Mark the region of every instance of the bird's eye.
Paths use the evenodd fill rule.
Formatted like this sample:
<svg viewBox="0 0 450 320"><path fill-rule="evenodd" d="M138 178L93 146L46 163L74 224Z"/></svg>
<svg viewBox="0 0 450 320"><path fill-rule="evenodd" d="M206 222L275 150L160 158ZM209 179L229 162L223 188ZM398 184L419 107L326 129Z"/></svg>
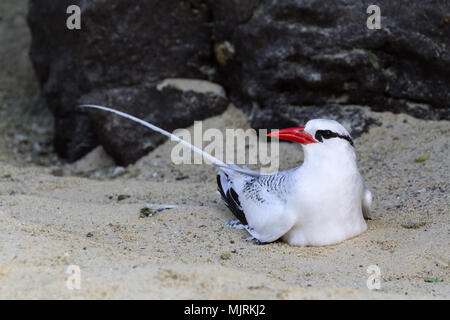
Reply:
<svg viewBox="0 0 450 320"><path fill-rule="evenodd" d="M353 146L353 142L350 136L346 135L341 135L329 130L317 130L315 134L315 139L320 142L323 142L323 139L338 138L340 138L346 140Z"/></svg>
<svg viewBox="0 0 450 320"><path fill-rule="evenodd" d="M332 131L328 130L324 130L322 134L323 137L329 139L327 138L331 138L333 135Z"/></svg>
<svg viewBox="0 0 450 320"><path fill-rule="evenodd" d="M321 142L324 140L322 139L327 139L338 136L336 135L338 134L331 132L333 131L327 130L317 130L315 136L316 140L317 140Z"/></svg>

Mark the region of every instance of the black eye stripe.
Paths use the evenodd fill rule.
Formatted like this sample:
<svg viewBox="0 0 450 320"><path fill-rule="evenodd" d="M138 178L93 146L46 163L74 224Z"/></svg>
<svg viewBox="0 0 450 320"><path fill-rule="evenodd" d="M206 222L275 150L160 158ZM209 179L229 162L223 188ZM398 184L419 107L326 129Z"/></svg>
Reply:
<svg viewBox="0 0 450 320"><path fill-rule="evenodd" d="M323 142L323 139L338 138L344 139L348 141L352 146L354 145L352 140L349 136L345 135L341 135L332 131L328 130L317 130L315 134L315 139L318 141Z"/></svg>

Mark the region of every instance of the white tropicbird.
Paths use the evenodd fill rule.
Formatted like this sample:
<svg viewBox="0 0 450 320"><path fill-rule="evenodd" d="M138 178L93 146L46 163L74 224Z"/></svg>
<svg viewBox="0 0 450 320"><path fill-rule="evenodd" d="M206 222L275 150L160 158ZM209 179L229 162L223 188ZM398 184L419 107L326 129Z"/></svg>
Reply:
<svg viewBox="0 0 450 320"><path fill-rule="evenodd" d="M365 188L363 178L358 169L352 140L347 130L335 120L316 119L308 121L305 127L298 127L283 129L267 135L296 142L302 145L304 152L304 163L299 167L270 174L264 174L231 164L226 164L176 136L147 122L122 112L101 106L91 105L84 105L80 107L95 108L111 112L132 120L163 134L201 154L222 170L217 174L218 191L227 206L238 220L232 221L228 225L241 229L246 229L252 237L263 243L272 242L280 238L291 245L316 246L335 244L364 232L367 228L364 218L368 218L372 200L371 192Z"/></svg>

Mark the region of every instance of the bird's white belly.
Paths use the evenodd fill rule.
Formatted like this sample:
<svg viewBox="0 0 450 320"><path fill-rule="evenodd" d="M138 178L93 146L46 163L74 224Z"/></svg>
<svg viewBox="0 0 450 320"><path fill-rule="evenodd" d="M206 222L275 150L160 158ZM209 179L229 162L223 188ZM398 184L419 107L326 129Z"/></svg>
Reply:
<svg viewBox="0 0 450 320"><path fill-rule="evenodd" d="M332 220L325 222L319 220L310 222L306 224L297 224L287 233L283 236L283 240L291 245L304 246L321 246L335 244L347 239L351 238L365 231L368 227L362 217L356 217L352 219L346 219Z"/></svg>
<svg viewBox="0 0 450 320"><path fill-rule="evenodd" d="M360 186L354 183L351 190L344 190L338 187L331 187L329 193L323 188L311 189L303 193L303 197L294 203L297 218L293 227L283 236L283 240L292 245L307 246L318 246L334 244L355 236L365 231L367 227L362 214ZM321 197L317 196L320 189Z"/></svg>

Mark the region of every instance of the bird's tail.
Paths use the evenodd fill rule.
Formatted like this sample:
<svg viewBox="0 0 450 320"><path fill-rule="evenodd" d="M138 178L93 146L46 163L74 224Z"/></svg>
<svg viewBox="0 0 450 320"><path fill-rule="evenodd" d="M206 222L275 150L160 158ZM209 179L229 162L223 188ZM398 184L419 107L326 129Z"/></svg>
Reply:
<svg viewBox="0 0 450 320"><path fill-rule="evenodd" d="M371 219L370 214L372 202L372 198L373 199L371 191L367 189L365 189L362 201L362 207L363 215L365 219Z"/></svg>
<svg viewBox="0 0 450 320"><path fill-rule="evenodd" d="M208 159L211 163L219 168L224 171L233 171L249 175L255 176L259 176L261 174L259 172L250 170L247 168L241 168L236 165L232 164L227 164L198 148L186 141L173 134L150 123L138 118L123 112L110 108L104 106L94 105L80 105L79 107L83 108L87 108L98 109L113 113L136 122L140 124L164 135L171 139L180 143L188 147L195 152L201 155L206 159Z"/></svg>

